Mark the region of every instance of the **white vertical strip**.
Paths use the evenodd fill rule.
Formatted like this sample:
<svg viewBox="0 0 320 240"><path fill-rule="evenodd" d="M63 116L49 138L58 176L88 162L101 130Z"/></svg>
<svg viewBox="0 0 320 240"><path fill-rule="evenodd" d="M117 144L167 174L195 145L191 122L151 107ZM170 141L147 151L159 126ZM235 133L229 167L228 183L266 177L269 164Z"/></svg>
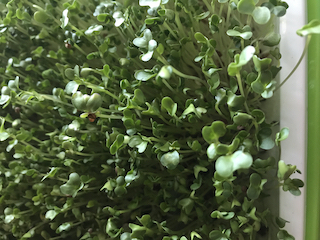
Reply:
<svg viewBox="0 0 320 240"><path fill-rule="evenodd" d="M280 128L287 127L290 129L290 134L288 139L282 142L282 154L281 159L290 164L297 165L297 168L302 171L302 175L296 173L295 177L305 180L305 169L306 117L306 61L303 61L301 65L288 81L280 90ZM291 71L297 62L303 50L305 42L303 38L296 35L296 30L302 27L306 22L306 8L304 0L288 0L289 8L285 17L280 18L280 33L282 37L280 45L280 50L282 54L281 65L283 68L280 72L280 79L283 80ZM289 221L286 226L285 229L298 240L304 239L305 198L305 193L302 189L302 196L296 197L288 192L284 192L280 190L280 203L279 208L281 217Z"/></svg>

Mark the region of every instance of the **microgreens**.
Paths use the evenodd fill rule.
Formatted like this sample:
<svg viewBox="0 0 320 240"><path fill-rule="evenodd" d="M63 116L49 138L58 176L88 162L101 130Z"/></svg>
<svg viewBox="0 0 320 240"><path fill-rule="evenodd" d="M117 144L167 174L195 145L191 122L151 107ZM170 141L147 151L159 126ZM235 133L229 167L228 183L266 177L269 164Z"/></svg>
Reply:
<svg viewBox="0 0 320 240"><path fill-rule="evenodd" d="M299 196L303 182L291 176L300 170L270 153L267 157L264 151L281 147L281 142L288 137L288 128L277 131L277 125L267 121L260 102L273 96L274 91L287 81L291 74L279 85L277 77L281 55L277 46L281 38L274 28L275 18L285 15L288 5L281 1L234 0L202 1L171 0L95 1L16 0L12 1L0 1L1 96L0 157L0 234L3 239L66 239L96 240L107 239L132 240L148 239L171 240L203 239L218 240L237 239L242 240L259 239L269 233L265 231L275 225L277 236L268 236L273 239L294 239L284 228L286 222L264 204L268 199L272 185ZM307 46L312 34L320 33L319 21L312 21L296 33L307 37Z"/></svg>

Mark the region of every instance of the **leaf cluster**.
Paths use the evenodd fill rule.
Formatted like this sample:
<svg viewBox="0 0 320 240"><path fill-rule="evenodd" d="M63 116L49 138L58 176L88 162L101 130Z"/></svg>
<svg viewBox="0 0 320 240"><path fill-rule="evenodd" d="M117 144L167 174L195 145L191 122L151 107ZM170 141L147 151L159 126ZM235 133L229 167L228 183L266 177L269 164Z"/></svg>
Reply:
<svg viewBox="0 0 320 240"><path fill-rule="evenodd" d="M276 157L265 157L264 152L279 146L288 135L288 129L283 129L274 137L274 123L268 123L260 102L272 96L277 84L275 80L280 68L279 35L274 29L274 18L283 16L288 6L285 2L271 0L262 3L254 0L222 0L214 1L158 0L94 1L17 0L0 2L1 111L0 145L0 234L3 239L74 239L89 240L112 239L126 240L155 239L169 240L202 239L220 240L225 239L256 239L265 234L263 230L276 223L279 239L291 239L289 233L282 229L286 221L278 218L261 203L268 198L269 189L265 187L271 173L283 190L299 196L303 181L290 178L297 169ZM301 33L311 32L307 26Z"/></svg>

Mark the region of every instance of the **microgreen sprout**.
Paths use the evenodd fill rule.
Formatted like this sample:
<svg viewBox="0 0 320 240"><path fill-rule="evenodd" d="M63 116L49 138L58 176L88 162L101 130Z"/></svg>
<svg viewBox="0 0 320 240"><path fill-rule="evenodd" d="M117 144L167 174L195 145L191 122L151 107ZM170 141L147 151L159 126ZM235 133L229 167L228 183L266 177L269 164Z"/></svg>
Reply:
<svg viewBox="0 0 320 240"><path fill-rule="evenodd" d="M276 124L269 122L261 104L289 79L292 73L279 84L277 76L280 70L279 61L281 57L278 46L281 37L274 28L274 19L285 15L288 5L283 1L229 0L207 1L186 0L84 1L83 0L1 1L0 40L1 105L0 146L0 234L3 239L69 239L94 240L105 239L132 240L259 239L266 235L264 229L274 226L276 234L269 239L293 239L284 228L286 221L278 217L274 209L269 209L265 203L278 187L297 196L301 194L302 181L291 176L299 169L281 158L281 142L289 136L287 127L278 131ZM319 21L313 21L296 32L307 37L306 47L294 71L305 54L311 35L319 33ZM275 148L279 150L279 154L266 153Z"/></svg>

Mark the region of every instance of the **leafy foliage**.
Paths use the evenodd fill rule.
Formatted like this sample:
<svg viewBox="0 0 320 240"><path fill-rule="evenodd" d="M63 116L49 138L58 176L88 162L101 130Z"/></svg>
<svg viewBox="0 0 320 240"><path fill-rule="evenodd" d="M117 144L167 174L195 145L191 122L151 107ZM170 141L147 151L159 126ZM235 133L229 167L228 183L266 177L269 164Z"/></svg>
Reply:
<svg viewBox="0 0 320 240"><path fill-rule="evenodd" d="M277 165L274 157L264 158L262 152L273 148L288 136L288 129L283 129L274 137L272 130L274 125L267 122L260 106L261 101L272 96L275 89L280 55L277 45L281 39L272 26L273 18L283 16L288 6L285 2L271 0L262 4L252 0L230 1L141 0L123 1L91 1L17 0L13 1L0 1L1 95L0 160L0 234L3 239L79 239L83 240L118 239L122 240L145 239L181 240L190 239L257 239L275 218L280 229L284 227L285 221L277 218L260 203L266 196L265 182ZM278 165L277 180L284 190L299 196L303 181L290 178L297 169L281 160ZM318 32L317 21L297 32L301 35ZM281 229L278 234L278 239L292 239L292 235Z"/></svg>

